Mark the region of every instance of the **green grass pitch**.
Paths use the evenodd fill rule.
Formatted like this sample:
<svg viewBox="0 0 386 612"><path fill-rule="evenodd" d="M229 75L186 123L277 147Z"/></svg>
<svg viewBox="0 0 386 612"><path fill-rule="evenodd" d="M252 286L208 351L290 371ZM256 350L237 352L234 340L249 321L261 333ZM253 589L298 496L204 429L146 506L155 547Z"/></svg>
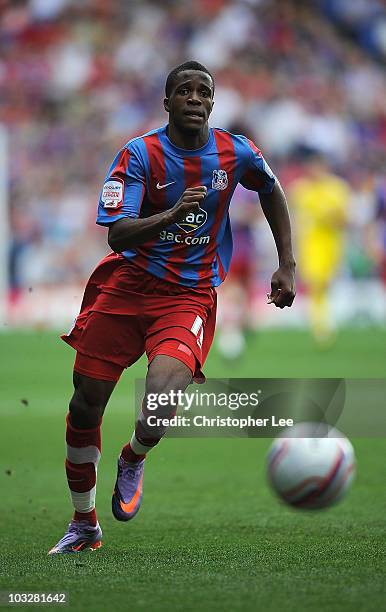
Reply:
<svg viewBox="0 0 386 612"><path fill-rule="evenodd" d="M104 534L104 547L95 553L49 558L46 551L61 537L71 514L63 467L64 451L64 417L71 390L72 350L48 332L6 333L0 336L1 489L1 554L0 589L19 591L68 591L71 610L157 610L253 611L380 611L386 606L386 533L385 438L353 440L358 460L358 476L350 495L341 505L321 513L301 513L285 508L273 497L265 481L264 458L270 440L246 439L166 439L148 458L145 475L143 508L131 524L115 523L109 509L117 454L130 435L133 412L133 380L145 372L144 360L125 373L110 402L103 427L103 454L98 476L98 511ZM386 337L385 330L342 330L334 347L324 352L317 352L307 332L264 331L249 339L247 355L233 364L223 363L214 347L207 364L206 375L216 377L385 377Z"/></svg>

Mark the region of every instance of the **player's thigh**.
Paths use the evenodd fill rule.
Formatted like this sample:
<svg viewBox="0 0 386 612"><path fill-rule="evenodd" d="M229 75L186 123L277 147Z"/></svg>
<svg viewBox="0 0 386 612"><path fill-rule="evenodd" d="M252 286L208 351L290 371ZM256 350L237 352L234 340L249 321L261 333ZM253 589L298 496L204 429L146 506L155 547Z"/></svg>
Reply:
<svg viewBox="0 0 386 612"><path fill-rule="evenodd" d="M123 370L136 361L144 353L144 340L143 333L136 317L116 314L110 314L93 311L89 314L76 342L71 344L77 350L77 354L74 366L74 393L70 403L71 420L74 426L85 427L94 427L100 421L111 394Z"/></svg>

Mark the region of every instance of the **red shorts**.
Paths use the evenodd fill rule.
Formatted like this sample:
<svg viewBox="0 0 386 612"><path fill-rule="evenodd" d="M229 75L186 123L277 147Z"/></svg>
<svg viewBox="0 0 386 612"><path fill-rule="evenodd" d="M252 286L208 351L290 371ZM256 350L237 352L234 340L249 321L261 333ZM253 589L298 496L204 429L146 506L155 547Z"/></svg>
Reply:
<svg viewBox="0 0 386 612"><path fill-rule="evenodd" d="M194 289L167 282L136 267L122 256L112 253L100 262L87 283L80 312L72 329L61 338L78 351L74 368L79 373L101 380L117 381L123 370L135 362L146 352L149 364L156 355L168 355L181 361L189 367L197 382L204 382L205 378L201 371L213 339L216 316L216 293L214 289Z"/></svg>

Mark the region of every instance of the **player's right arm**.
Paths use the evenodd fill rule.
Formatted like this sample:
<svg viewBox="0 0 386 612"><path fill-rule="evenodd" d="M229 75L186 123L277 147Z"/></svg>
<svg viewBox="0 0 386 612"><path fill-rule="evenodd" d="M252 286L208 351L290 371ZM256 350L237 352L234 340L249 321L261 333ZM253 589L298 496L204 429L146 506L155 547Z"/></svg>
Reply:
<svg viewBox="0 0 386 612"><path fill-rule="evenodd" d="M109 227L108 242L110 247L117 253L134 248L155 237L160 232L172 224L183 220L188 212L198 212L200 203L206 195L206 187L198 186L185 190L174 206L160 213L140 219L141 206L146 192L146 174L140 153L137 149L135 143L130 143L118 153L111 166L105 180L99 200L97 223Z"/></svg>
<svg viewBox="0 0 386 612"><path fill-rule="evenodd" d="M183 221L189 212L199 212L199 203L205 198L207 191L206 186L199 186L185 190L178 201L172 208L149 217L140 219L126 218L118 220L109 227L108 242L112 250L118 253L130 249L146 242L154 237L161 231L170 225L176 223Z"/></svg>

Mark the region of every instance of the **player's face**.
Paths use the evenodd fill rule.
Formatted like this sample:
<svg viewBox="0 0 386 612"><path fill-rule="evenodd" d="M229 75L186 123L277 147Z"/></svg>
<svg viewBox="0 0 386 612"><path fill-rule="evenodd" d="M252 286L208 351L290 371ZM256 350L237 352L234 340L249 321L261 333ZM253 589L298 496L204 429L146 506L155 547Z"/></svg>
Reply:
<svg viewBox="0 0 386 612"><path fill-rule="evenodd" d="M170 118L177 127L183 131L191 132L200 131L207 122L213 106L213 82L209 75L200 71L188 70L178 74L176 82L170 96L164 100L165 110L170 113Z"/></svg>

